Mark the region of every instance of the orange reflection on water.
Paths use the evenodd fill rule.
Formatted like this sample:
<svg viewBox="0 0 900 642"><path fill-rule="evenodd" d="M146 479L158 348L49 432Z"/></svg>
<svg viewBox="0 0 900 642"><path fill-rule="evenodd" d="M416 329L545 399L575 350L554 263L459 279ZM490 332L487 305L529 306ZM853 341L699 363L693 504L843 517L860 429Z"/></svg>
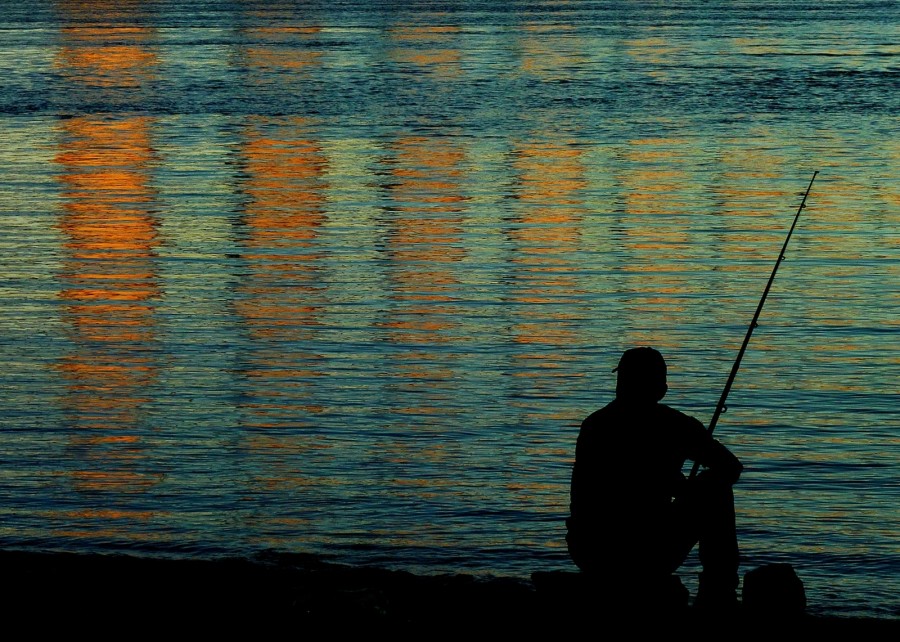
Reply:
<svg viewBox="0 0 900 642"><path fill-rule="evenodd" d="M68 447L83 468L67 475L72 487L79 492L143 492L160 482L161 476L144 472L146 457L143 435L147 427L148 388L155 384L158 370L153 345L157 335L153 303L161 294L155 257L158 235L151 167L155 159L152 141L153 118L131 115L111 116L83 115L59 121L59 149L55 159L62 203L58 226L62 236L63 257L59 297L72 348L57 364L68 387L63 403L72 429ZM117 87L138 90L154 77L159 60L149 45L155 35L144 27L111 23L121 17L115 2L58 2L56 6L65 24L54 66L73 89ZM110 520L143 519L139 516L99 507L82 512L81 517L96 520L103 531ZM115 534L136 537L135 532ZM97 536L97 529L84 535Z"/></svg>
<svg viewBox="0 0 900 642"><path fill-rule="evenodd" d="M663 80L669 75L666 70L667 66L674 64L675 59L684 53L684 47L674 44L663 35L649 35L645 37L631 39L624 42L627 53L641 65L647 68L647 75Z"/></svg>
<svg viewBox="0 0 900 642"><path fill-rule="evenodd" d="M244 53L255 70L270 68L299 72L318 65L322 53L313 51L303 52L301 56L291 50L282 51L278 49L264 48L247 48Z"/></svg>
<svg viewBox="0 0 900 642"><path fill-rule="evenodd" d="M568 79L590 63L586 53L587 46L582 38L576 35L576 30L572 25L562 24L527 24L520 30L519 46L521 59L520 66L521 71L545 81Z"/></svg>
<svg viewBox="0 0 900 642"><path fill-rule="evenodd" d="M444 137L401 136L390 143L385 163L388 169L384 188L389 202L385 252L392 305L378 325L387 329L386 340L402 348L391 363L391 388L398 396L392 405L398 413L422 417L436 417L454 412L446 407L456 373L454 365L455 352L439 356L424 347L461 341L461 310L455 303L459 299L462 286L456 267L467 255L463 240L467 197L462 194L461 183L465 151L456 140Z"/></svg>
<svg viewBox="0 0 900 642"><path fill-rule="evenodd" d="M394 317L384 321L381 325L400 331L391 333L391 340L418 343L442 342L451 338L449 331L456 327L458 310L452 303L458 296L461 282L453 270L454 264L463 259L466 253L462 243L463 219L466 198L460 194L461 163L464 158L464 151L449 139L410 136L397 139L391 146L391 182L388 186L390 198L396 203L392 208L395 214L387 237L386 249L390 262L390 277L393 282L391 299L400 302L419 302L397 306Z"/></svg>
<svg viewBox="0 0 900 642"><path fill-rule="evenodd" d="M571 371L569 362L575 360L566 348L580 343L575 315L559 311L562 306L569 310L583 293L578 277L577 255L580 248L584 213L582 192L587 184L581 148L565 141L536 139L518 143L513 150L512 165L517 174L517 194L519 205L506 233L516 249L509 260L513 284L509 297L512 304L508 309L515 315L511 329L514 342L527 347L527 351L515 354L512 375L528 387L528 396L542 398L560 395L559 379L582 375ZM522 406L530 409L532 402L520 402Z"/></svg>
<svg viewBox="0 0 900 642"><path fill-rule="evenodd" d="M140 533L142 529L155 520L169 515L163 512L140 510L128 510L113 508L92 508L90 509L51 511L48 515L49 520L67 525L65 529L55 532L57 536L69 538L104 538L111 541L125 537L136 539L159 540L160 534ZM90 524L90 528L75 529L70 526L73 522ZM134 485L127 485L116 489L131 492L135 491ZM94 491L98 489L89 485L82 490ZM110 490L109 484L103 484L102 490Z"/></svg>
<svg viewBox="0 0 900 642"><path fill-rule="evenodd" d="M294 491L303 492L324 482L307 472L307 456L326 447L321 439L298 431L324 410L315 391L315 382L323 375L322 356L308 346L316 338L328 290L322 279L321 262L327 257L320 238L326 221L327 158L316 135L315 123L303 117L245 117L236 159L242 171L238 190L247 197L238 223L240 254L246 272L235 292L234 308L249 339L238 368L243 381L241 399L243 433L239 447L251 467L247 485L248 493L258 497ZM302 47L318 34L319 27L291 23L295 16L285 15L277 26L251 27L245 33L254 43L243 49L243 60L248 70L248 82L294 84L293 91L308 91L308 75L321 66L321 52ZM306 521L289 515L274 515L269 522L300 529ZM271 545L283 545L280 539L269 539Z"/></svg>
<svg viewBox="0 0 900 642"><path fill-rule="evenodd" d="M155 475L148 475L136 472L124 470L116 471L78 471L71 474L72 487L78 491L108 491L114 493L129 493L147 490L161 481L160 477Z"/></svg>
<svg viewBox="0 0 900 642"><path fill-rule="evenodd" d="M110 0L98 0L91 2L75 0L58 0L55 5L65 24L61 31L62 43L55 60L55 68L73 83L82 86L102 88L113 87L138 89L154 77L159 62L158 57L151 47L155 33L145 27L127 24L129 10Z"/></svg>
<svg viewBox="0 0 900 642"><path fill-rule="evenodd" d="M242 36L248 43L239 50L240 66L246 71L241 82L256 91L301 92L310 91L308 84L310 74L321 68L323 52L316 48L316 39L322 27L302 23L303 13L296 15L289 10L275 20L276 7L268 7L257 10L253 5L243 11L249 21L262 23L243 27Z"/></svg>
<svg viewBox="0 0 900 642"><path fill-rule="evenodd" d="M784 157L778 151L784 143L765 127L757 127L754 133L759 142L749 147L744 140L732 142L720 155L724 169L719 182L710 187L716 201L716 226L722 230L720 234L722 249L730 255L729 265L723 266L724 270L743 271L747 262L764 261L768 263L774 259L790 223L790 218L786 215L795 204L792 192L777 188L779 179L792 172L783 167ZM772 210L772 202L785 204L782 208Z"/></svg>
<svg viewBox="0 0 900 642"><path fill-rule="evenodd" d="M240 370L247 388L241 407L246 411L245 426L268 430L292 429L307 424L309 416L322 412L322 404L314 403L313 382L322 376L322 356L306 346L315 337L328 291L322 282L320 265L325 255L318 237L326 221L325 200L327 159L314 134L313 125L305 118L257 118L246 121L239 155L243 178L241 190L247 197L240 224L242 255L247 272L236 292L234 306L251 340ZM286 433L274 433L267 439L248 437L243 446L266 455L267 463L259 484L261 488L274 484L302 483L299 478L290 483L289 465L283 465L284 473L277 472L279 457L275 452L282 446L296 453L306 446L304 440Z"/></svg>
<svg viewBox="0 0 900 642"><path fill-rule="evenodd" d="M691 191L691 176L683 169L684 157L690 153L688 141L678 138L648 137L630 141L623 155L627 162L619 176L624 192L624 224L620 230L622 261L618 269L629 276L627 310L636 317L656 317L664 327L677 327L690 304L689 296L694 291L697 265L690 261L694 238L688 222L694 214L687 196ZM645 337L642 332L629 328L630 333L639 333L629 337L629 342L648 341L660 349L675 347L663 345L664 338Z"/></svg>
<svg viewBox="0 0 900 642"><path fill-rule="evenodd" d="M150 72L158 62L157 56L138 45L103 45L111 36L109 28L104 27L95 29L71 28L66 30L66 35L74 44L64 47L55 63L61 72L71 76L79 76L85 86L139 88L150 76Z"/></svg>
<svg viewBox="0 0 900 642"><path fill-rule="evenodd" d="M120 519L149 520L153 518L156 513L151 511L129 511L114 509L82 509L84 510L67 511L63 511L58 514L67 519Z"/></svg>
<svg viewBox="0 0 900 642"><path fill-rule="evenodd" d="M792 190L777 189L778 179L790 173L783 165L783 156L777 152L782 142L771 132L764 128L758 128L756 134L762 141L753 146L747 146L745 141L737 141L721 154L721 161L725 168L719 184L713 185L711 189L717 201L719 224L727 234L723 239L728 252L736 255L735 262L772 258L791 221L786 215L795 204ZM785 204L782 208L772 209L772 202Z"/></svg>
<svg viewBox="0 0 900 642"><path fill-rule="evenodd" d="M251 276L240 291L247 296L239 298L235 305L256 338L300 338L299 329L317 325L322 293L318 264L323 256L317 240L326 218L324 212L325 201L323 176L327 162L319 144L309 138L308 124L302 117L276 121L252 123L245 128L242 155L247 178L243 188L249 199L243 221L247 229L242 241Z"/></svg>
<svg viewBox="0 0 900 642"><path fill-rule="evenodd" d="M551 318L563 323L556 324L557 342L564 343L563 337L573 336L565 328L565 317L554 311L555 306L545 309L540 305L555 303L561 291L573 297L581 293L576 276L577 266L572 260L579 248L583 215L581 191L586 187L581 150L573 145L558 141L529 141L514 148L513 167L517 172L517 195L521 204L508 232L509 238L515 242L516 252L511 260L515 269L516 285L512 300L519 303L530 304L518 307L526 318L516 324L517 342L545 342L548 337L535 335L555 325L547 322Z"/></svg>
<svg viewBox="0 0 900 642"><path fill-rule="evenodd" d="M690 153L687 140L676 138L657 138L632 139L623 154L623 159L627 162L621 178L625 191L625 209L628 214L640 216L656 215L677 216L686 216L689 212L688 204L680 195L689 187L690 177L684 170L679 168L683 163L683 156ZM662 219L656 222L657 228L666 221ZM678 243L683 243L685 238L681 238ZM666 230L671 233L671 225Z"/></svg>
<svg viewBox="0 0 900 642"><path fill-rule="evenodd" d="M55 160L63 170L59 176L63 199L63 214L59 222L67 252L61 277L67 284L60 292L75 349L58 364L69 384L70 393L65 402L73 421L82 428L105 432L86 442L97 444L135 444L141 440L137 434L111 434L107 431L134 431L142 419L146 388L156 379L156 364L149 349L155 336L152 300L160 295L153 250L157 243L157 221L148 208L154 198L147 165L152 159L149 137L150 120L140 117L115 119L84 116L61 121L61 149ZM144 478L130 472L113 470L103 473L75 473L74 487L82 490L131 486L140 478L139 488L145 487ZM105 454L110 466L117 460L114 452Z"/></svg>
<svg viewBox="0 0 900 642"><path fill-rule="evenodd" d="M460 48L448 46L454 37L460 33L460 28L455 26L425 26L400 26L392 28L389 32L390 36L399 46L392 50L391 55L395 62L413 64L420 68L445 77L459 76L462 56Z"/></svg>
<svg viewBox="0 0 900 642"><path fill-rule="evenodd" d="M152 158L149 142L149 120L139 117L116 120L85 116L61 121L62 145L55 161L64 169L59 177L62 188L64 214L59 222L67 254L62 278L68 283L59 295L69 303L66 308L73 339L80 349L60 364L72 382L73 389L116 390L111 402L121 401L136 411L135 396L126 391L139 389L152 379L153 366L142 350L154 337L151 300L160 295L153 258L157 240L157 221L146 208L153 198L146 165ZM124 344L128 349L124 354L119 350ZM104 357L101 346L110 354Z"/></svg>

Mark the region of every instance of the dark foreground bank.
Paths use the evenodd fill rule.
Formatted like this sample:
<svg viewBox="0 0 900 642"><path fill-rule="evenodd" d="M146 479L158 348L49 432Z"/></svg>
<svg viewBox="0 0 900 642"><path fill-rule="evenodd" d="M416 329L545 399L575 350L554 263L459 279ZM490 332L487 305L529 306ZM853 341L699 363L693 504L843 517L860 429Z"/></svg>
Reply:
<svg viewBox="0 0 900 642"><path fill-rule="evenodd" d="M697 632L733 633L735 638L771 630L784 633L786 628L810 634L867 634L900 632L900 620L874 620L814 617L804 614L784 621L758 613L701 614L689 607L661 611L647 604L612 608L602 595L577 604L552 589L530 582L507 579L480 579L465 575L417 576L406 572L335 565L308 556L274 556L257 559L175 560L127 556L0 551L3 585L1 609L6 626L25 624L36 629L111 631L124 626L129 630L193 626L207 630L239 627L325 629L334 632L352 629L444 633L450 630L478 632L487 629L536 634L588 627L611 631L622 626Z"/></svg>

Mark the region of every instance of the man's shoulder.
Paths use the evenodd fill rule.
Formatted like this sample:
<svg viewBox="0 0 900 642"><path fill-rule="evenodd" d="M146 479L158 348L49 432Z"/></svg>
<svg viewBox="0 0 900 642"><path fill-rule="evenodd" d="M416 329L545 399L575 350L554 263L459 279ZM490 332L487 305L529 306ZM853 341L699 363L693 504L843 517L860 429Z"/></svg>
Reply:
<svg viewBox="0 0 900 642"><path fill-rule="evenodd" d="M695 422L699 423L699 420L684 412L662 403L658 403L657 407L659 411L675 418L685 421Z"/></svg>
<svg viewBox="0 0 900 642"><path fill-rule="evenodd" d="M606 405L594 411L584 419L581 425L584 428L601 423L605 420L617 415L617 405L614 400Z"/></svg>
<svg viewBox="0 0 900 642"><path fill-rule="evenodd" d="M697 434L706 434L705 426L694 417L665 404L657 403L649 415L641 413L644 418L648 419L655 415L656 419L655 423L686 432ZM581 433L592 433L601 426L615 427L619 422L627 420L633 416L634 410L614 400L586 417L581 424Z"/></svg>
<svg viewBox="0 0 900 642"><path fill-rule="evenodd" d="M611 428L613 428L617 425L618 417L616 411L615 402L610 402L609 404L594 411L583 420L580 426L578 434L578 444L581 449L588 448L593 448L598 442L607 440Z"/></svg>
<svg viewBox="0 0 900 642"><path fill-rule="evenodd" d="M703 424L696 418L681 411L664 404L657 404L659 412L664 416L666 423L675 426L681 427L686 430L695 431L706 432Z"/></svg>

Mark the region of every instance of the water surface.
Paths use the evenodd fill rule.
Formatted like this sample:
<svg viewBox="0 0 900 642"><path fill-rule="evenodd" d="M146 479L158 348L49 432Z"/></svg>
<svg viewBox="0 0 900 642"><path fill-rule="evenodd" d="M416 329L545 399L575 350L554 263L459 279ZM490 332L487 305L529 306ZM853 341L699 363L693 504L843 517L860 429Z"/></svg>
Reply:
<svg viewBox="0 0 900 642"><path fill-rule="evenodd" d="M820 171L715 434L746 463L736 492L744 570L775 560L796 565L814 612L897 617L900 586L898 392L898 63L900 32L895 2L744 3L518 2L493 3L134 2L3 2L0 14L0 298L0 382L0 546L201 556L274 550L317 553L340 561L414 570L528 577L534 570L571 569L563 541L570 469L579 422L614 393L612 367L627 346L653 344L669 359L670 403L708 422L812 172ZM693 588L698 563L691 557L681 576Z"/></svg>

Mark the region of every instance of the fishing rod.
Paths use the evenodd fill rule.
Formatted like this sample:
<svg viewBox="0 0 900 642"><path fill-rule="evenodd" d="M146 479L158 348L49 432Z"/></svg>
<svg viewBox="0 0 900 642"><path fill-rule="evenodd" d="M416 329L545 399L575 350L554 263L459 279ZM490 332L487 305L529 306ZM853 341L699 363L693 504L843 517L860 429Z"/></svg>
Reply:
<svg viewBox="0 0 900 642"><path fill-rule="evenodd" d="M785 251L798 221L800 214L803 209L818 171L815 171L812 177L797 211L773 269L757 307L727 381L716 407L712 418L707 429L708 433L712 434L720 416L727 410L726 401L740 366L741 361L748 345L753 331L757 326L761 312L778 269L785 256ZM690 474L690 478L696 477L699 467L699 463L695 462Z"/></svg>

